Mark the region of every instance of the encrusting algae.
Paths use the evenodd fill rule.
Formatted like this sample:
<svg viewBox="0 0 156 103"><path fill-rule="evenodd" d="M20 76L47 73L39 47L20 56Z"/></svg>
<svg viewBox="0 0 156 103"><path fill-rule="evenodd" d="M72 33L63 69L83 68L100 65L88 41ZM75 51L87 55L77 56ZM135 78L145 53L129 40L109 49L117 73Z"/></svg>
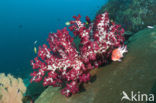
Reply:
<svg viewBox="0 0 156 103"><path fill-rule="evenodd" d="M11 75L10 74L6 75L4 73L0 73L0 103L22 103L23 94L25 93L26 89L26 88L24 84L22 79L20 78L15 79L17 78L15 78Z"/></svg>

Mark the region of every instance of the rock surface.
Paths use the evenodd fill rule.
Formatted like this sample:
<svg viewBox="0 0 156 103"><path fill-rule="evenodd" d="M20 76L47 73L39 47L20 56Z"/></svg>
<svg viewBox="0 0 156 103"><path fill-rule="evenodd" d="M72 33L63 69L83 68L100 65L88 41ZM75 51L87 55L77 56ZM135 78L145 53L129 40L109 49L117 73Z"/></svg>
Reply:
<svg viewBox="0 0 156 103"><path fill-rule="evenodd" d="M85 91L79 93L68 98L67 98L60 94L60 90L57 89L59 88L55 88L55 89L51 87L47 88L35 102L36 103L121 103L122 91L125 91L129 96L132 90L133 91L137 94L139 90L141 94L142 93L147 93L147 94L156 92L156 25L154 29L146 29L141 31L137 33L129 39L130 43L128 44L128 48L129 52L126 55L122 62L114 62L108 65L98 69L96 69L96 79L95 81L91 83L85 84Z"/></svg>

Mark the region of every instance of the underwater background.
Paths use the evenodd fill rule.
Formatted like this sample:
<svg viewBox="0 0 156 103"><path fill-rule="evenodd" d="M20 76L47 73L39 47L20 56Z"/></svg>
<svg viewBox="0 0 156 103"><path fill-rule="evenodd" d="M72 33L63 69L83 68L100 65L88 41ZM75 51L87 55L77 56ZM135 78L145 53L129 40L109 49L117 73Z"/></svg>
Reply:
<svg viewBox="0 0 156 103"><path fill-rule="evenodd" d="M156 96L156 64L155 60L156 54L156 0L0 0L0 103L70 103L122 103L137 102L132 99L120 101L126 92L129 97L133 91L138 97L142 94L148 94L147 99L149 99L151 93ZM105 55L100 55L97 52L97 60L102 60L104 63L92 70L86 62L84 63L88 70L82 73L88 73L91 75L81 75L79 79L68 82L64 80L61 87L57 87L49 85L45 86L43 80L30 83L31 79L30 74L32 72L36 75L32 68L35 63L39 65L41 64L36 62L30 66L30 61L37 57L38 47L47 44L47 40L49 33L55 33L65 27L69 27L74 25L68 21L74 20L72 16L77 16L81 14L81 21L84 22L86 28L93 26L92 27L89 33L94 34L96 30L100 33L96 26L104 19L109 21L110 25L106 31L102 31L102 33L108 32L110 36L111 31L119 29L120 33L117 31L120 36L116 37L117 40L121 40L123 44L121 49L121 44L115 47L115 45L107 50ZM72 87L75 83L78 88L74 88L72 94L67 97L61 92L65 88L64 83L68 83L65 86ZM151 101L144 98L144 100L137 103L156 103L156 99ZM74 38L76 45L73 46L81 46L79 42L80 38ZM90 23L85 21L86 16L90 17L91 21ZM49 65L44 76L49 75ZM75 48L82 53L86 50L85 49L81 51L80 48ZM113 55L117 55L117 59L112 59ZM65 75L72 74L71 70ZM96 39L90 36L89 40ZM113 51L117 51L120 50L120 52L113 53ZM87 57L84 59L80 59L84 62L86 58L91 58ZM113 43L115 40L108 39ZM116 31L112 34L116 36ZM91 61L91 65L96 62ZM79 83L82 79L84 83ZM73 36L72 32L68 33ZM123 54L118 57L119 53ZM114 29L110 28L114 25ZM59 79L63 79L58 75ZM9 102L4 101L6 100L10 100ZM104 40L105 40L107 36L106 34ZM101 24L107 23L106 21ZM107 15L104 18L103 15ZM105 28L104 26L99 28ZM104 48L104 45L100 46ZM40 55L41 58L44 55ZM87 84L85 80L88 80ZM123 29L120 28L120 24L121 26ZM72 77L73 75L68 76ZM73 58L72 52L71 54Z"/></svg>
<svg viewBox="0 0 156 103"><path fill-rule="evenodd" d="M82 18L82 20L87 16L89 16L92 20L96 15L97 11L108 1L106 0L0 0L0 72L9 73L10 73L18 77L23 77L21 78L27 77L32 69L30 65L30 60L32 60L36 55L34 52L34 42L37 41L36 47L38 47L38 45L42 45L46 41L49 32L55 32L58 30L56 29L61 29L65 26L65 22L72 20L72 16L75 15L81 14Z"/></svg>

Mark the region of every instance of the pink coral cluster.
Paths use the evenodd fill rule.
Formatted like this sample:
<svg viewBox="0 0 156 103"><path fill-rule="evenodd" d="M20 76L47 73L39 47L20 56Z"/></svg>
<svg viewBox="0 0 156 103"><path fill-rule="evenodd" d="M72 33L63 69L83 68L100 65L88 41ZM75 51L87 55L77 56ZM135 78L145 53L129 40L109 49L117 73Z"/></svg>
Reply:
<svg viewBox="0 0 156 103"><path fill-rule="evenodd" d="M76 16L72 17L76 20L70 21L70 25L69 28L72 33L76 36L78 36L81 40L81 46L79 47L79 51L77 50L73 41L73 39L69 34L67 28L61 29L63 30L58 30L57 33L50 33L48 39L49 47L45 44L44 43L42 47L39 47L38 55L35 59L31 61L31 65L33 66L34 72L30 75L34 77L32 77L31 82L35 81L36 82L40 82L43 78L43 85L46 86L51 85L55 87L64 87L61 91L62 95L69 96L78 92L79 92L79 86L81 83L85 83L89 81L90 79L90 71L94 68L96 68L105 63L110 59L111 54L112 50L119 47L124 45L124 38L122 34L124 33L124 29L122 29L120 25L117 25L109 20L107 11L103 14L101 14L97 16L95 22L91 24L91 20L87 16L86 19L87 23L88 21L88 25L85 24L80 21L81 16L76 17Z"/></svg>

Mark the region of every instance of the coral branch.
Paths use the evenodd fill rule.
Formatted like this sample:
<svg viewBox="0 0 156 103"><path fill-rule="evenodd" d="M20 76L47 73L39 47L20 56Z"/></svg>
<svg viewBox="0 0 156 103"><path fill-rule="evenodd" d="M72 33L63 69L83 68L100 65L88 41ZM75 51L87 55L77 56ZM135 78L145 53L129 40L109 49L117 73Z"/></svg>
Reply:
<svg viewBox="0 0 156 103"><path fill-rule="evenodd" d="M0 103L24 103L22 102L23 96L23 95L26 91L26 88L24 84L22 79L20 78L15 79L17 78L15 78L11 75L10 74L6 75L4 73L0 73Z"/></svg>

